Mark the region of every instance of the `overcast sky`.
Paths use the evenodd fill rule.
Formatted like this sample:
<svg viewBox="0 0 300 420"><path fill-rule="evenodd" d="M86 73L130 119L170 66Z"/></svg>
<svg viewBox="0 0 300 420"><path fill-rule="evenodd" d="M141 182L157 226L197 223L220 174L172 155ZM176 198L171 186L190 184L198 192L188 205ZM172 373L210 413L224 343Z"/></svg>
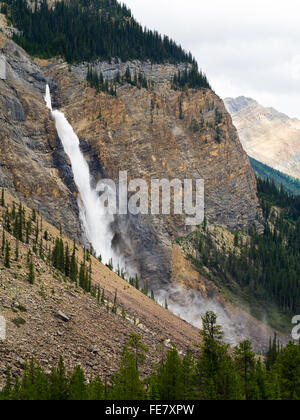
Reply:
<svg viewBox="0 0 300 420"><path fill-rule="evenodd" d="M156 29L163 34L167 34L180 44L186 49L191 51L198 61L199 65L206 73L216 93L224 98L228 96L234 97L242 95L251 97L259 101L263 106L271 106L293 117L300 117L300 0L226 0L124 0L139 22L151 29Z"/></svg>

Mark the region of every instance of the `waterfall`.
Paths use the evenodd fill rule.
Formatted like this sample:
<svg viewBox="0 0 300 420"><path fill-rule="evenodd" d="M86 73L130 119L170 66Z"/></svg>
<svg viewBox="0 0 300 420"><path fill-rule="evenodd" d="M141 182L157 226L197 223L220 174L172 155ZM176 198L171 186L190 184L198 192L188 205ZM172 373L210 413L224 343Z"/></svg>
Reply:
<svg viewBox="0 0 300 420"><path fill-rule="evenodd" d="M114 267L120 266L126 268L124 262L117 256L112 248L112 242L114 235L111 229L111 225L114 220L114 216L103 206L96 189L92 187L89 167L80 149L80 142L76 134L62 112L52 109L52 105L50 89L47 84L45 99L47 106L50 110L55 123L57 132L64 149L70 160L75 182L79 193L78 202L81 223L86 237L93 247L98 257L101 255L103 263L107 264L112 259Z"/></svg>

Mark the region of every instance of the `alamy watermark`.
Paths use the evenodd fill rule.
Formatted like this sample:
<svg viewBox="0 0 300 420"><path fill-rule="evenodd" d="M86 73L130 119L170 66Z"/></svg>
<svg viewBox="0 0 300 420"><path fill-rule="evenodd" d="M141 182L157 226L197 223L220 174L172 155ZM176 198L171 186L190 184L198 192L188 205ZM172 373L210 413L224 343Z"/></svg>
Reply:
<svg viewBox="0 0 300 420"><path fill-rule="evenodd" d="M292 319L292 324L295 325L295 326L292 331L292 336L293 340L298 341L300 340L300 315L296 316Z"/></svg>
<svg viewBox="0 0 300 420"><path fill-rule="evenodd" d="M4 317L2 316L0 316L0 340L2 340L2 341L6 339L6 321Z"/></svg>
<svg viewBox="0 0 300 420"><path fill-rule="evenodd" d="M0 56L0 79L5 80L6 78L6 60L5 56L1 55Z"/></svg>
<svg viewBox="0 0 300 420"><path fill-rule="evenodd" d="M99 195L103 211L110 214L126 215L129 213L133 215L160 215L158 214L168 215L172 214L185 216L185 224L189 226L196 226L202 224L204 220L204 179L198 179L194 180L190 179L181 180L177 179L170 180L164 179L152 179L150 183L142 179L134 179L128 182L128 174L126 170L119 173L119 182L118 186L113 180L108 179L100 180L96 188Z"/></svg>

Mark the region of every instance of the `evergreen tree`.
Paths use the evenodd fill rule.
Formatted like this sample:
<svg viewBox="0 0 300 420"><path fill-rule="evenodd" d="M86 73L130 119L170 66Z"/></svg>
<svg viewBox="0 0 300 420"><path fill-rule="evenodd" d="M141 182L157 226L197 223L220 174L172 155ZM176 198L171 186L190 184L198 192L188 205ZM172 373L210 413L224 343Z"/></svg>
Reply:
<svg viewBox="0 0 300 420"><path fill-rule="evenodd" d="M141 337L134 333L132 333L129 340L127 344L127 348L134 356L134 358L136 366L136 370L138 371L139 367L144 363L146 358L146 353L150 350L141 342Z"/></svg>
<svg viewBox="0 0 300 420"><path fill-rule="evenodd" d="M11 250L10 245L8 241L6 241L5 252L4 261L4 265L6 268L10 268L11 267L10 262L10 252Z"/></svg>
<svg viewBox="0 0 300 420"><path fill-rule="evenodd" d="M28 281L31 285L33 285L35 281L35 271L33 261L32 255L29 263Z"/></svg>
<svg viewBox="0 0 300 420"><path fill-rule="evenodd" d="M300 400L300 346L290 342L285 348L281 350L274 365L273 370L276 374L278 378L281 397L281 399L286 400Z"/></svg>
<svg viewBox="0 0 300 420"><path fill-rule="evenodd" d="M88 399L87 387L86 387L84 374L83 371L80 366L76 366L73 373L71 376L69 385L68 390L68 395L69 393L68 399L72 401L84 401Z"/></svg>
<svg viewBox="0 0 300 420"><path fill-rule="evenodd" d="M207 312L202 318L202 322L203 326L201 331L202 341L203 341L199 357L197 363L197 371L196 380L199 392L200 399L209 400L223 400L240 399L238 381L238 377L236 373L231 359L228 353L228 345L223 344L223 332L221 326L217 324L217 316L212 312Z"/></svg>
<svg viewBox="0 0 300 420"><path fill-rule="evenodd" d="M182 366L182 362L177 351L176 347L172 347L168 352L157 368L157 372L154 377L155 385L152 379L152 387L155 386L156 391L159 395L159 400L165 400L169 401L182 400L185 398L185 391L183 373ZM153 390L150 392L153 393Z"/></svg>
<svg viewBox="0 0 300 420"><path fill-rule="evenodd" d="M1 196L0 205L3 207L5 207L5 195L4 188L2 188L1 192Z"/></svg>
<svg viewBox="0 0 300 420"><path fill-rule="evenodd" d="M252 344L248 341L243 341L240 345L235 348L234 353L235 358L235 362L239 371L240 371L243 382L244 392L246 399L247 400L259 399L256 393L258 389L255 389L256 384L254 379L255 373L256 364L255 359L255 354L252 350Z"/></svg>
<svg viewBox="0 0 300 420"><path fill-rule="evenodd" d="M70 264L70 279L75 283L77 282L78 270L78 266L77 264L76 257L75 244L73 250L73 251Z"/></svg>
<svg viewBox="0 0 300 420"><path fill-rule="evenodd" d="M50 379L49 391L50 393L50 400L56 401L60 401L67 400L69 395L68 382L66 374L66 371L63 359L64 358L60 357L59 363L57 368L53 368L51 372Z"/></svg>
<svg viewBox="0 0 300 420"><path fill-rule="evenodd" d="M130 353L125 349L124 350L121 359L121 365L118 371L112 378L112 385L110 393L110 399L115 400L143 400L145 397L145 391L140 379L138 370L136 368L136 364L134 355Z"/></svg>

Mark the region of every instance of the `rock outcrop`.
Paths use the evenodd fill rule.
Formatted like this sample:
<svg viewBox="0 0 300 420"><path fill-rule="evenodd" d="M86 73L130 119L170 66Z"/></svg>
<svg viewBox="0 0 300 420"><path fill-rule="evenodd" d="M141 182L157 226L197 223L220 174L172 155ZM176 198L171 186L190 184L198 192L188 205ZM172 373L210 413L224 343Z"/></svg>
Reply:
<svg viewBox="0 0 300 420"><path fill-rule="evenodd" d="M86 156L94 170L95 182L102 176L118 181L120 170L127 170L129 179L142 178L149 182L151 178L164 179L205 179L205 212L209 222L223 224L230 228L246 228L255 222L258 212L258 204L255 178L230 117L221 99L209 89L191 90L184 92L172 90L169 80L161 81L154 76L155 84L151 89L140 89L127 85L119 86L117 98L102 93L98 94L86 84L82 66L69 68L64 62L44 63L44 73L58 85L55 98L80 138ZM170 278L170 250L174 239L189 232L182 217L174 216L143 216L138 218L133 216L124 226L124 219L117 219L116 233L119 239L131 236L133 258L138 259L140 270L152 283L168 282Z"/></svg>
<svg viewBox="0 0 300 420"><path fill-rule="evenodd" d="M231 98L225 99L225 103L232 116L234 123L238 130L240 138L244 148L248 155L265 164L271 167L296 178L300 178L300 121L294 118L290 118L286 115L277 111L273 108L265 108L256 101L250 98L240 97L235 99Z"/></svg>
<svg viewBox="0 0 300 420"><path fill-rule="evenodd" d="M11 41L0 35L0 47L7 59L7 80L0 80L0 185L7 187L23 201L39 208L42 215L55 226L61 226L70 238L80 238L80 225L77 206L77 193L70 165L63 151L54 126L44 102L45 83L50 83L54 107L59 107L66 115L80 139L82 149L89 163L95 182L104 177L118 181L120 169L128 171L128 179L141 178L149 182L152 178L161 179L205 179L205 211L208 222L222 224L231 229L246 228L255 223L259 212L255 178L230 117L222 101L215 93L208 89L181 91L172 90L169 80L177 70L174 66L155 66L152 78L154 86L148 89L141 89L128 85L119 86L117 97L95 92L85 81L87 67L71 67L59 60L33 62L25 52ZM143 281L156 291L167 289L171 282L184 277L174 266L174 244L177 237L188 234L193 229L186 226L183 216L155 216L141 216L117 217L112 228L115 234L114 246L141 275ZM134 63L147 77L151 78L149 63ZM183 284L188 288L190 279L188 274ZM62 308L62 313L71 314L68 308ZM201 291L201 279L198 275L199 283L197 289ZM102 64L104 71L108 65Z"/></svg>
<svg viewBox="0 0 300 420"><path fill-rule="evenodd" d="M0 50L6 59L6 79L0 81L0 185L6 187L15 192L18 197L40 210L41 214L54 224L61 227L71 236L80 238L80 231L77 208L76 195L71 169L67 163L53 123L49 118L44 99L46 80L40 68L34 64L27 54L13 42L0 33Z"/></svg>
<svg viewBox="0 0 300 420"><path fill-rule="evenodd" d="M4 384L7 367L11 367L13 377L20 375L24 362L34 359L48 372L57 364L62 355L69 371L79 364L88 377L100 375L103 379L108 378L118 369L122 350L132 333L139 335L149 350L146 361L141 370L142 376L149 375L164 353L174 344L182 354L189 347L195 351L194 343L201 343L199 330L181 320L130 285L92 257L93 283L99 285L105 296L105 303L100 305L97 299L70 282L60 273L35 254L33 260L37 281L32 285L28 283L26 263L28 251L32 248L32 244L19 243L19 261L12 260L10 269L2 267L3 258L0 254L0 314L6 321L6 338L0 341L0 390ZM43 220L44 229L48 232L48 245L61 234L58 230ZM6 192L5 201L11 211L13 198ZM117 290L117 314L112 313L112 307ZM80 262L83 257L83 249L77 246L77 257ZM6 232L6 239L14 246L15 239ZM72 247L72 241L63 235L63 241ZM6 209L0 206L0 221ZM28 219L32 210L24 208ZM44 241L44 251L46 254L46 241Z"/></svg>

